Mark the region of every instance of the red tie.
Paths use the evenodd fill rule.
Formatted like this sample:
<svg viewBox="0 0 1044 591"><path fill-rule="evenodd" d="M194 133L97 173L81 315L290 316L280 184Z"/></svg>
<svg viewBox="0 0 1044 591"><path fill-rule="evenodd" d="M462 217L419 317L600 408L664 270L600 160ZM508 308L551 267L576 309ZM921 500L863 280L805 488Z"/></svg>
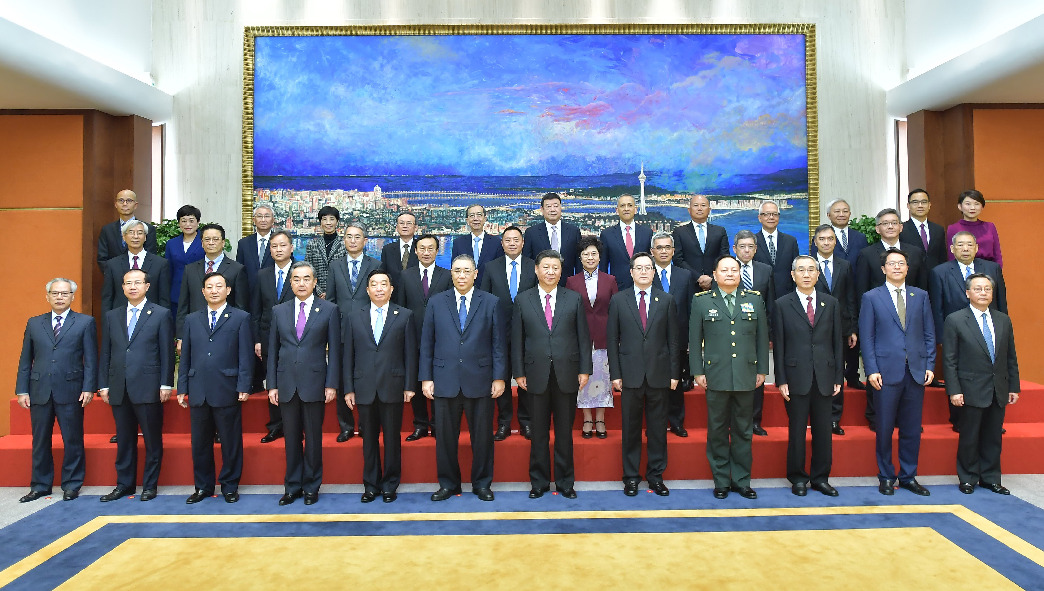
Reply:
<svg viewBox="0 0 1044 591"><path fill-rule="evenodd" d="M208 260L206 273L212 273L214 269L213 265L214 265L213 261L209 261Z"/></svg>
<svg viewBox="0 0 1044 591"><path fill-rule="evenodd" d="M139 265L138 264L138 255L134 255L133 258L133 262L132 269L140 269Z"/></svg>
<svg viewBox="0 0 1044 591"><path fill-rule="evenodd" d="M812 296L807 296L807 302L806 311L810 325L814 324L814 315L815 317L814 309L812 303Z"/></svg>
<svg viewBox="0 0 1044 591"><path fill-rule="evenodd" d="M639 304L638 306L640 318L642 325L644 331L647 327L647 308L645 298L646 293L644 290L639 292L640 298Z"/></svg>
<svg viewBox="0 0 1044 591"><path fill-rule="evenodd" d="M625 243L627 252L629 257L633 256L634 252L634 245L631 233L631 229L630 226L625 226Z"/></svg>

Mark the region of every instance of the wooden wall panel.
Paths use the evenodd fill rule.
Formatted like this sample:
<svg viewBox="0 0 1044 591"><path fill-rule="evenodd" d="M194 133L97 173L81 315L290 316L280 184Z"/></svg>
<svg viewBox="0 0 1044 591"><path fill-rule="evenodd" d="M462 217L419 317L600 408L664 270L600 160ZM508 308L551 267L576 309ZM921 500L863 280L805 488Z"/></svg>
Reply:
<svg viewBox="0 0 1044 591"><path fill-rule="evenodd" d="M0 117L0 162L0 176L4 181L0 193L0 209L34 207L81 207L83 165L82 156L83 117L61 115L47 116L13 115Z"/></svg>
<svg viewBox="0 0 1044 591"><path fill-rule="evenodd" d="M1041 184L1041 167L1044 162L1044 108L1030 109L995 109L979 108L974 111L975 187L984 193L988 200L1009 200L1044 199L1044 191Z"/></svg>

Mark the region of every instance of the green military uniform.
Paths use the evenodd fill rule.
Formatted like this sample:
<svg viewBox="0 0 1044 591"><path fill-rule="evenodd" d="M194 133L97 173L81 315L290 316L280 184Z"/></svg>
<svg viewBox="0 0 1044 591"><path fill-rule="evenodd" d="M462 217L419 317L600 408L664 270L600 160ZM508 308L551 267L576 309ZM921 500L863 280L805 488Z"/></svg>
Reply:
<svg viewBox="0 0 1044 591"><path fill-rule="evenodd" d="M695 294L691 306L689 336L690 367L694 376L705 375L707 382L708 426L707 454L716 488L749 487L752 461L753 399L757 374L768 374L769 336L766 307L760 292L739 288L734 292L733 312L729 312L723 292L716 288Z"/></svg>

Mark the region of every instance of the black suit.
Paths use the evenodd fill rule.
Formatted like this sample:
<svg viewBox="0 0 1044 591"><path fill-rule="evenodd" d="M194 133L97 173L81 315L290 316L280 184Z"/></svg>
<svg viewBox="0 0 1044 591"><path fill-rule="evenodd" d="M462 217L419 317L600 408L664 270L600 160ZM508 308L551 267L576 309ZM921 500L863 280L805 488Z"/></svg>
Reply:
<svg viewBox="0 0 1044 591"><path fill-rule="evenodd" d="M864 293L885 283L885 276L881 269L882 265L880 258L885 249L883 242L879 241L868 246L861 251L855 271L857 303ZM928 269L924 252L919 245L919 240L916 244L906 242L900 239L898 247L908 255L908 269L906 284L928 291Z"/></svg>
<svg viewBox="0 0 1044 591"><path fill-rule="evenodd" d="M120 221L116 220L103 226L100 232L98 241L97 262L104 273L104 263L110 259L127 252L127 247L122 235ZM146 228L146 238L143 246L145 251L162 256L158 248L155 227L144 221Z"/></svg>
<svg viewBox="0 0 1044 591"><path fill-rule="evenodd" d="M815 287L819 292L831 295L838 301L841 309L841 321L843 342L843 353L846 367L851 362L858 366L858 348L849 348L847 341L848 337L853 334L858 334L858 321L855 288L852 275L851 267L847 261L839 256L836 249L830 263L830 284L827 283L826 274L823 269L823 263L818 259L820 271L820 275ZM843 413L844 395L844 386L841 390L831 401L832 410L831 415L831 423L840 422ZM853 362L849 357L855 357Z"/></svg>
<svg viewBox="0 0 1044 591"><path fill-rule="evenodd" d="M497 296L506 327L506 334L511 335L511 323L513 315L513 305L507 272L509 262L505 255L487 263L479 289ZM534 261L520 254L517 261L518 279L516 290L516 295L537 285ZM498 410L498 427L502 426L510 429L512 417L512 397L509 389L496 402ZM519 386L517 389L518 421L520 428L530 427L530 415L527 391ZM511 343L509 338L507 343L509 360L511 355Z"/></svg>
<svg viewBox="0 0 1044 591"><path fill-rule="evenodd" d="M257 257L259 248L257 233L255 232L240 239L237 245L236 262L240 263L246 270L249 287L251 291L254 291L256 285L258 274L261 269L273 267L274 262L271 256L271 252L268 246L270 244L271 232L266 240L266 247L263 252L261 260Z"/></svg>
<svg viewBox="0 0 1044 591"><path fill-rule="evenodd" d="M808 302L799 297L797 291L791 291L777 300L774 315L774 356L776 385L788 385L790 400L785 402L788 414L787 478L793 483L807 484L810 480L814 484L827 483L832 463L831 426L831 401L834 385L842 384L844 367L841 305L834 297L822 292L815 293L814 323L810 324L807 313ZM812 451L811 470L806 473L805 466L806 427L811 424Z"/></svg>
<svg viewBox="0 0 1044 591"><path fill-rule="evenodd" d="M648 444L648 457L646 480L651 484L661 482L667 465L667 410L670 381L681 379L680 346L680 324L674 299L660 290L649 288L643 296L647 311L647 319L643 326L637 301L637 285L613 296L610 301L607 329L607 354L611 380L622 380L621 412L622 419L623 481L627 483L641 480L639 469L641 454L643 414L645 419Z"/></svg>
<svg viewBox="0 0 1044 591"><path fill-rule="evenodd" d="M686 353L688 345L688 321L690 304L693 296L699 289L695 275L689 271L676 265L671 264L669 282L666 290L674 300L678 316L681 320L679 328L679 347L682 358L680 364L681 378L677 387L668 394L668 425L673 428L683 428L685 415L684 395L689 378L688 357ZM664 290L661 277L661 269L657 266L655 270L657 274L653 282L653 287L660 290Z"/></svg>
<svg viewBox="0 0 1044 591"><path fill-rule="evenodd" d="M193 262L185 266L179 295L175 333L177 339L181 339L183 326L186 316L190 313L201 310L207 306L207 302L202 292L208 259ZM245 267L225 256L215 270L225 277L227 286L233 289L227 299L228 304L235 308L249 312L251 303L250 288Z"/></svg>
<svg viewBox="0 0 1044 591"><path fill-rule="evenodd" d="M698 281L700 275L713 276L714 264L717 258L729 253L729 245L727 233L724 227L713 224L707 223L706 236L706 249L701 249L695 229L691 221L674 228L673 235L676 249L673 262L693 273Z"/></svg>
<svg viewBox="0 0 1044 591"><path fill-rule="evenodd" d="M267 361L270 343L270 330L272 322L272 312L275 305L295 299L290 282L289 269L293 262L292 258L285 271L281 292L276 290L277 271L274 265L261 269L257 275L257 281L252 291L251 312L252 332L255 344L261 345L261 355L256 365L255 375L251 390L256 391L263 389L262 381L266 376L268 365ZM283 428L280 407L269 403L269 420L266 426L268 431L282 432Z"/></svg>
<svg viewBox="0 0 1044 591"><path fill-rule="evenodd" d="M30 318L27 322L18 365L15 393L29 395L32 438L32 465L31 490L50 493L54 478L52 439L54 423L57 419L62 436L64 451L61 485L64 491L78 491L84 480L86 467L83 434L83 407L79 399L82 392L94 392L96 388L97 370L97 351L95 322L92 317L69 310L56 338L53 329L54 325L52 312Z"/></svg>
<svg viewBox="0 0 1044 591"><path fill-rule="evenodd" d="M127 306L127 301L122 288L125 273L131 269L131 263L126 252L110 259L102 265L104 276L102 294L102 311L106 312L113 309ZM139 260L139 267L146 272L150 282L150 287L145 296L150 302L169 309L170 303L170 287L171 275L168 261L164 257L150 253ZM141 254L145 254L144 249Z"/></svg>
<svg viewBox="0 0 1044 591"><path fill-rule="evenodd" d="M504 255L500 236L484 233L479 257L475 261L478 276L476 280L476 285L480 284L483 278L486 265L491 261ZM459 255L464 254L474 257L474 235L469 232L454 239L451 252L451 260Z"/></svg>
<svg viewBox="0 0 1044 591"><path fill-rule="evenodd" d="M430 298L438 293L452 288L452 281L450 271L436 265L432 265L427 296L424 294L422 283L422 269L417 265L403 271L393 294L394 301L398 304L411 310L414 316L418 344L421 337L427 304ZM429 411L428 402L425 397L418 395L411 400L411 407L414 415L413 424L415 429L428 430L432 425L432 415ZM420 392L420 387L417 383L413 388L416 392Z"/></svg>
<svg viewBox="0 0 1044 591"><path fill-rule="evenodd" d="M174 355L173 330L170 311L147 300L140 307L132 336L128 339L127 305L108 310L103 323L98 380L99 389L108 389L108 401L114 415L117 441L116 466L118 488L133 490L136 485L137 455L137 435L140 429L145 446L146 458L142 478L143 489L157 489L163 452L162 446L163 407L160 401L160 386L174 387Z"/></svg>
<svg viewBox="0 0 1044 591"><path fill-rule="evenodd" d="M544 309L545 299L540 286L517 294L513 311L511 352L513 376L526 378L531 412L532 440L530 454L530 478L533 489L544 489L549 486L551 471L549 442L551 421L553 414L555 435L554 473L558 490L572 490L574 482L572 427L575 417L580 374L591 375L593 366L592 345L580 294L557 286L551 329L547 326Z"/></svg>
<svg viewBox="0 0 1044 591"><path fill-rule="evenodd" d="M577 248L581 235L580 228L564 220L560 220L561 229L560 244L561 248L560 253L563 259L563 268L559 285L564 287L566 279L582 269L582 265L579 260ZM546 221L542 220L536 224L527 228L524 234L524 242L522 255L535 261L538 254L545 250L552 249Z"/></svg>
<svg viewBox="0 0 1044 591"><path fill-rule="evenodd" d="M191 423L191 442L195 488L209 494L215 490L214 432L221 437L222 468L217 478L223 494L237 492L243 466L242 415L238 392L249 393L254 371L254 346L249 313L227 305L217 316L208 307L189 314L184 321L178 383L178 395L188 395ZM211 319L216 320L212 330Z"/></svg>
<svg viewBox="0 0 1044 591"><path fill-rule="evenodd" d="M375 341L371 321L370 306L360 306L345 315L343 386L345 393L354 393L359 410L364 462L362 479L366 492L391 493L396 491L401 479L401 433L404 392L413 389L417 381L417 335L413 313L407 309L389 302L379 343ZM379 438L382 432L384 436L384 454L382 467Z"/></svg>
<svg viewBox="0 0 1044 591"><path fill-rule="evenodd" d="M402 251L398 236L395 239L383 246L381 256L381 262L385 270L388 271L392 284L397 289L401 288L399 280L403 269L401 262L402 256ZM420 265L415 252L416 244L416 237L410 244L410 252L406 268L414 267Z"/></svg>
<svg viewBox="0 0 1044 591"><path fill-rule="evenodd" d="M944 227L934 222L928 221L927 226L928 246L926 252L926 264L929 272L937 266L947 261L949 253L949 246L946 242L946 232ZM923 247L918 224L913 219L905 221L899 238L901 242L905 242Z"/></svg>
<svg viewBox="0 0 1044 591"><path fill-rule="evenodd" d="M599 267L601 271L612 274L616 278L618 290L624 290L634 285L630 272L630 256L627 251L624 231L620 224L616 223L602 230L600 239L604 246L604 252ZM635 223L632 235L633 253L651 252L652 231L649 227Z"/></svg>
<svg viewBox="0 0 1044 591"><path fill-rule="evenodd" d="M755 235L757 247L753 260L769 265L772 269L774 294L783 294L796 288L791 273L793 260L799 255L797 239L791 235L776 231L776 255L774 263L771 257L765 236L763 231L757 231ZM768 313L772 314L771 307Z"/></svg>

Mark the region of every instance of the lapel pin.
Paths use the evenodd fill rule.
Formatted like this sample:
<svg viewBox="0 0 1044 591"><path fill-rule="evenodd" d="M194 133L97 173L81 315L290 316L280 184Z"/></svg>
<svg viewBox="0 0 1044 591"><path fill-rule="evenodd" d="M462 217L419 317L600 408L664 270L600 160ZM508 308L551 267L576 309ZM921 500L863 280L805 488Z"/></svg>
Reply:
<svg viewBox="0 0 1044 591"><path fill-rule="evenodd" d="M825 303L824 302L820 302L821 307L822 306L825 306Z"/></svg>
<svg viewBox="0 0 1044 591"><path fill-rule="evenodd" d="M226 312L224 315L225 318L228 318L229 316L230 315Z"/></svg>
<svg viewBox="0 0 1044 591"><path fill-rule="evenodd" d="M149 309L146 313L149 315L151 315L152 311L150 310Z"/></svg>
<svg viewBox="0 0 1044 591"><path fill-rule="evenodd" d="M393 315L397 315L399 313L398 310L394 310L393 313Z"/></svg>
<svg viewBox="0 0 1044 591"><path fill-rule="evenodd" d="M659 299L658 297L654 297L654 301L657 301L658 303Z"/></svg>
<svg viewBox="0 0 1044 591"><path fill-rule="evenodd" d="M315 307L314 310L314 312L319 312L319 307Z"/></svg>

